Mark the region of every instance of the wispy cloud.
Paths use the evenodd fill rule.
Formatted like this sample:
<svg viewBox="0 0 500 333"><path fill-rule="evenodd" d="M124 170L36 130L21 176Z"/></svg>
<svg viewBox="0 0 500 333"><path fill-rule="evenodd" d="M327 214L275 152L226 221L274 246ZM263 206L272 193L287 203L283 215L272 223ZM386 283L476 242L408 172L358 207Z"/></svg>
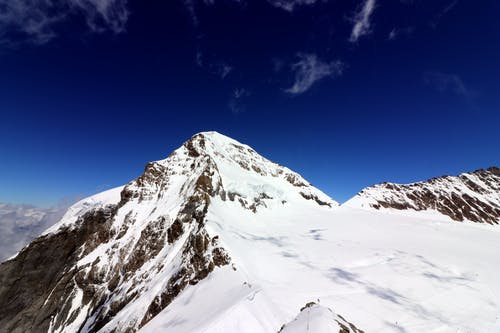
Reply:
<svg viewBox="0 0 500 333"><path fill-rule="evenodd" d="M232 71L233 67L223 61L212 59L215 57L208 57L204 55L201 51L197 51L195 59L195 62L198 66L207 70L211 73L216 75L223 79L227 77Z"/></svg>
<svg viewBox="0 0 500 333"><path fill-rule="evenodd" d="M316 3L322 1L320 0L268 0L269 3L274 6L285 10L291 12L298 7L306 5L312 5Z"/></svg>
<svg viewBox="0 0 500 333"><path fill-rule="evenodd" d="M340 76L343 72L345 67L344 63L338 60L330 62L325 62L321 60L314 54L309 54L299 53L297 62L291 64L291 70L295 73L295 77L293 85L285 90L285 92L295 95L302 94L308 90L318 81L324 78Z"/></svg>
<svg viewBox="0 0 500 333"><path fill-rule="evenodd" d="M222 79L223 79L232 71L232 67L224 63L220 63L217 68L217 72Z"/></svg>
<svg viewBox="0 0 500 333"><path fill-rule="evenodd" d="M65 20L74 15L83 15L88 27L94 32L99 32L107 30L117 33L124 31L129 13L127 7L127 0L6 0L6 2L0 5L0 40L9 41L11 35L15 35L17 38L22 37L24 41L30 41L38 44L42 44L47 42L56 36L55 25Z"/></svg>
<svg viewBox="0 0 500 333"><path fill-rule="evenodd" d="M415 28L411 26L408 27L402 28L393 28L389 33L387 39L390 40L395 40L403 36L409 37L415 30Z"/></svg>
<svg viewBox="0 0 500 333"><path fill-rule="evenodd" d="M371 33L371 17L375 9L376 5L376 0L365 0L363 4L359 8L354 17L353 22L354 23L349 40L351 42L357 42L360 37L367 35Z"/></svg>
<svg viewBox="0 0 500 333"><path fill-rule="evenodd" d="M388 40L395 40L396 38L399 34L399 33L398 29L394 28L390 31L390 32L388 36Z"/></svg>
<svg viewBox="0 0 500 333"><path fill-rule="evenodd" d="M199 22L199 20L196 11L196 0L183 0L184 5L194 26L198 26Z"/></svg>
<svg viewBox="0 0 500 333"><path fill-rule="evenodd" d="M437 13L433 19L430 24L432 28L436 28L440 22L443 17L453 10L458 3L458 0L453 0L448 3L439 11Z"/></svg>
<svg viewBox="0 0 500 333"><path fill-rule="evenodd" d="M243 101L243 99L249 97L251 94L249 90L242 88L237 88L233 90L231 97L228 103L229 108L233 114L239 114L245 111L246 107Z"/></svg>
<svg viewBox="0 0 500 333"><path fill-rule="evenodd" d="M424 82L431 87L436 90L440 92L451 92L458 95L468 98L472 95L467 88L462 79L458 75L454 74L450 74L439 72L425 72L424 75Z"/></svg>
<svg viewBox="0 0 500 333"><path fill-rule="evenodd" d="M310 5L313 5L319 2L325 2L329 0L266 0L269 4L277 8L284 10L288 12L292 12L299 7ZM187 11L194 26L197 27L200 22L198 15L198 10L201 5L210 6L215 4L217 0L182 0ZM231 2L242 6L246 6L247 2L246 0L230 0Z"/></svg>

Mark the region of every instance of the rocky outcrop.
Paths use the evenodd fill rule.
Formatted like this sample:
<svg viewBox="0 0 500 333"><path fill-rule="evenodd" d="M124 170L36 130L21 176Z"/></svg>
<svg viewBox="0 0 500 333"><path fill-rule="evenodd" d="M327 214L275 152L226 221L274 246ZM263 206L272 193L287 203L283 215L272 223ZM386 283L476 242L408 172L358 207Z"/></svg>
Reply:
<svg viewBox="0 0 500 333"><path fill-rule="evenodd" d="M331 207L331 203L324 201L320 200L317 196L313 194L309 194L302 192L300 192L300 195L307 200L311 200L315 201L318 205L323 206L327 206Z"/></svg>
<svg viewBox="0 0 500 333"><path fill-rule="evenodd" d="M413 210L417 211L434 210L456 221L469 221L481 223L500 224L500 168L492 167L487 169L482 169L456 176L444 176L430 179L426 181L408 184L384 183L366 188L355 197L347 202L347 206L370 207L378 210L382 209Z"/></svg>

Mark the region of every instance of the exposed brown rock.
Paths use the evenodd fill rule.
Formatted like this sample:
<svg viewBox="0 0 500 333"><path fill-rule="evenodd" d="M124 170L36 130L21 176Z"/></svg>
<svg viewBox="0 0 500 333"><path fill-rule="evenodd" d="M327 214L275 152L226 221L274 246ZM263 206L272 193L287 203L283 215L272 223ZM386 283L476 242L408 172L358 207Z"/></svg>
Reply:
<svg viewBox="0 0 500 333"><path fill-rule="evenodd" d="M316 195L312 194L308 194L303 192L300 192L300 195L304 198L308 200L314 200L317 204L321 206L326 206L324 205L331 207L331 204L323 201L319 199Z"/></svg>
<svg viewBox="0 0 500 333"><path fill-rule="evenodd" d="M168 243L171 244L174 242L182 235L184 230L183 229L182 222L180 222L177 218L173 223L167 230L168 239Z"/></svg>
<svg viewBox="0 0 500 333"><path fill-rule="evenodd" d="M223 248L217 247L210 251L210 247L215 245L219 242L217 236L211 239L203 228L195 234L190 235L183 252L183 263L179 271L170 278L164 291L158 296L153 301L149 306L147 311L141 322L140 328L144 325L156 315L170 304L177 295L189 285L196 284L207 276L217 266L223 266L230 263L230 258Z"/></svg>
<svg viewBox="0 0 500 333"><path fill-rule="evenodd" d="M381 207L402 210L419 210L434 209L456 221L462 221L467 220L481 223L498 224L500 219L500 169L496 167L491 167L487 169L481 169L455 177L445 176L433 178L426 181L404 185L385 183L360 191L359 195L370 197L375 190L375 202L370 205L377 210ZM478 195L469 195L470 191Z"/></svg>
<svg viewBox="0 0 500 333"><path fill-rule="evenodd" d="M127 275L131 275L137 270L146 262L157 255L165 245L165 231L164 229L166 221L166 217L160 217L158 220L150 222L142 231L140 237L132 251L132 252L123 268Z"/></svg>
<svg viewBox="0 0 500 333"><path fill-rule="evenodd" d="M61 300L65 300L71 297L74 287L74 278L77 272L73 270L68 271L66 267L72 267L81 254L81 248L84 243L88 247L87 252L94 248L101 242L107 241L111 235L108 222L116 212L116 206L111 206L104 209L88 212L77 221L78 228L63 228L58 233L45 235L38 238L25 248L13 259L0 264L0 331L16 333L33 332L47 332L52 317L58 313L61 320L67 315L68 307L61 307ZM62 325L62 321L56 321L55 326ZM95 273L94 279L98 279L97 273Z"/></svg>
<svg viewBox="0 0 500 333"><path fill-rule="evenodd" d="M197 134L187 141L184 145L188 151L188 156L195 158L200 156L201 154L197 150L195 146L195 141L199 144L201 148L205 148L205 140L203 135L201 134Z"/></svg>
<svg viewBox="0 0 500 333"><path fill-rule="evenodd" d="M294 186L299 187L305 187L308 185L301 181L300 181L298 177L296 175L292 174L287 174L285 178L288 182Z"/></svg>
<svg viewBox="0 0 500 333"><path fill-rule="evenodd" d="M230 258L226 251L222 248L221 247L217 247L212 250L213 263L217 266L222 266L226 265L230 263Z"/></svg>

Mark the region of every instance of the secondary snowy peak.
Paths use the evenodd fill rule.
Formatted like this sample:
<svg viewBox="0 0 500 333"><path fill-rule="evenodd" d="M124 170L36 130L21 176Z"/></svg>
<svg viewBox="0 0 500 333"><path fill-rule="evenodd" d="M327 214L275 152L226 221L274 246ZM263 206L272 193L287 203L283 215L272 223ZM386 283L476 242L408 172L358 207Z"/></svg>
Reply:
<svg viewBox="0 0 500 333"><path fill-rule="evenodd" d="M253 217L276 210L285 210L299 206L322 211L330 209L338 204L312 186L299 175L260 156L252 148L214 132L196 134L164 160L148 163L143 174L123 187L112 189L83 200L70 207L62 219L21 251L16 257L0 265L0 331L19 332L136 332L174 301L180 293L203 280L215 269L224 269L231 274L236 268L219 234L206 226L208 215L215 203L225 206L225 211Z"/></svg>
<svg viewBox="0 0 500 333"><path fill-rule="evenodd" d="M500 224L500 169L496 167L491 167L487 169L480 169L473 172L463 173L458 176L444 176L430 179L426 181L407 184L384 183L365 188L353 198L348 201L343 205L358 208L370 208L380 210L387 210L412 211L432 213L433 211L457 221L469 221L481 223Z"/></svg>
<svg viewBox="0 0 500 333"><path fill-rule="evenodd" d="M305 305L295 319L289 323L284 325L278 333L305 333L309 332L320 333L363 333L363 331L359 329L353 324L348 322L341 316L335 313L330 309L312 302Z"/></svg>

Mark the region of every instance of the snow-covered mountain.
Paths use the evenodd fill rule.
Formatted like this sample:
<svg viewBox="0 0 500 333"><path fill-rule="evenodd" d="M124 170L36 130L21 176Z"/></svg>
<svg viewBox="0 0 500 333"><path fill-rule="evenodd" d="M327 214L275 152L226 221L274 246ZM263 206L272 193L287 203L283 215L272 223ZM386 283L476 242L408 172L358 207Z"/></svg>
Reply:
<svg viewBox="0 0 500 333"><path fill-rule="evenodd" d="M493 332L499 329L500 270L495 267L500 258L500 229L487 225L444 223L433 216L411 217L339 205L299 175L260 156L252 148L215 132L204 132L194 136L164 160L149 163L141 176L124 186L104 192L81 201L71 207L61 220L10 260L0 265L0 332L186 332L303 332L304 327L317 327L342 332L430 332L436 331Z"/></svg>
<svg viewBox="0 0 500 333"><path fill-rule="evenodd" d="M364 189L343 205L352 207L363 208L371 208L379 210L418 212L425 214L436 214L457 221L467 221L494 224L500 224L500 169L496 167L478 170L468 173L463 173L458 176L444 176L430 179L426 181L407 184L384 183Z"/></svg>
<svg viewBox="0 0 500 333"><path fill-rule="evenodd" d="M238 270L228 253L220 243L217 232L206 227L211 201L217 201L238 219L242 211L254 217L277 208L288 208L300 205L330 209L338 204L323 193L313 187L299 175L262 157L249 147L214 132L208 132L194 136L165 160L149 163L141 176L124 187L113 189L81 201L70 208L61 221L49 229L13 260L3 264L0 274L2 285L0 289L3 300L15 300L2 307L0 321L8 330L61 332L81 330L87 332L134 331L142 327L174 300L177 295L187 287L198 283L217 267L229 266L226 270ZM10 271L21 267L24 271L21 276ZM47 265L47 271L38 269ZM35 288L44 285L42 290Z"/></svg>

